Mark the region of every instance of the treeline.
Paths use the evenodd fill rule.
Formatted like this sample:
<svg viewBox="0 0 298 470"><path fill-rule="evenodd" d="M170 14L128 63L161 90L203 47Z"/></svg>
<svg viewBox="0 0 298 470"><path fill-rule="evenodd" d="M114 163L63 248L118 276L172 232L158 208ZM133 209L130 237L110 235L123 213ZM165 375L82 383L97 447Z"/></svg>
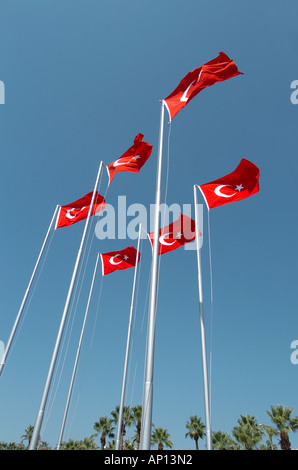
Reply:
<svg viewBox="0 0 298 470"><path fill-rule="evenodd" d="M267 413L270 419L270 424L259 424L254 416L248 415L241 415L230 435L226 432L216 431L212 433L212 445L214 450L291 450L289 434L298 431L298 416L292 416L293 408L289 408L282 405L272 406ZM104 416L94 423L93 430L96 432L80 441L70 439L66 442L61 443L60 450L115 450L115 435L118 421L119 407L115 410L111 412L110 417ZM120 443L120 450L139 450L140 446L141 426L142 408L140 404L135 407L124 407ZM185 438L194 440L195 449L205 448L205 443L200 442L205 439L205 425L200 417L193 415L187 421ZM151 440L153 449L163 450L175 447L166 428L157 428L153 425ZM25 431L20 443L10 443L0 442L0 450L28 450L34 427L30 425ZM55 450L46 442L40 440L37 450ZM132 430L132 437L127 437L128 430Z"/></svg>

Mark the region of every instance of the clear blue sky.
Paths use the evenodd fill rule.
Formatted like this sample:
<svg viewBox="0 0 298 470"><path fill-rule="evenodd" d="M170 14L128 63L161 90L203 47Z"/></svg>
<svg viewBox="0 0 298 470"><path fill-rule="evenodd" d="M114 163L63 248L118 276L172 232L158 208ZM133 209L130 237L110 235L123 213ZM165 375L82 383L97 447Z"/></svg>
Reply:
<svg viewBox="0 0 298 470"><path fill-rule="evenodd" d="M0 290L1 306L0 340L7 340L56 205L70 203L92 190L100 160L107 164L121 156L140 131L154 147L152 155L139 174L116 174L106 199L117 208L118 195L127 196L127 206L137 202L149 207L154 201L160 110L160 100L168 96L187 72L214 58L222 51L231 57L244 74L205 90L173 119L170 138L170 158L167 203L193 204L193 185L214 180L234 170L243 157L260 167L260 193L246 200L214 209L210 212L214 304L211 330L210 286L207 217L204 208L204 241L202 257L208 354L212 352L212 430L231 432L241 414L253 414L261 424L270 424L266 411L278 403L293 407L297 416L297 367L290 362L291 342L298 339L297 302L297 130L298 106L291 103L291 82L298 79L297 58L297 3L293 1L240 2L235 0L181 1L52 0L19 2L12 0L1 6L0 31L0 79L5 83L5 104L0 106L1 197L2 209ZM195 251L180 250L162 256L161 264L156 332L153 420L155 426L167 428L175 449L194 449L194 443L185 437L185 423L194 413L205 420ZM55 231L38 283L0 382L0 441L19 441L26 427L35 421L84 224L80 222L72 227ZM94 422L114 409L119 404L133 270L110 274L104 279L98 274L74 393L64 438L81 439L92 434ZM42 438L54 446L57 442L73 362L97 252L121 249L136 242L129 240L98 240L94 235L76 312L71 312L69 326L44 422ZM146 298L151 251L148 241L143 240L133 348L126 404L136 405L142 402L142 393L147 315ZM162 199L166 188L168 122L166 118ZM105 173L99 190L103 194L108 186ZM297 436L291 435L292 445L298 447ZM102 287L98 311L97 304L101 281Z"/></svg>

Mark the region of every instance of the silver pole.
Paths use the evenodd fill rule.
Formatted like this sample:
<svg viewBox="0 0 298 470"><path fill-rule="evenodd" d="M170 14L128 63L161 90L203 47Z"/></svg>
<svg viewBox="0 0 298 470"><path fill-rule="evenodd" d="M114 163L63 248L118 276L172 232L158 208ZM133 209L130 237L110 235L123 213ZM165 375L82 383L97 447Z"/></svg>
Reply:
<svg viewBox="0 0 298 470"><path fill-rule="evenodd" d="M60 432L57 446L57 450L60 450L61 443L63 436L66 421L70 402L77 369L81 348L84 335L87 318L94 284L95 279L97 270L98 262L100 254L98 253L96 261L92 280L86 309L82 327L78 346L74 365L71 379L67 399L63 418Z"/></svg>
<svg viewBox="0 0 298 470"><path fill-rule="evenodd" d="M40 261L42 256L51 230L56 216L59 205L57 205L46 235L36 263L23 299L18 313L12 329L7 343L5 349L4 354L3 354L0 366L0 377L4 368L6 359L10 349L19 323L29 294L30 290L32 284Z"/></svg>
<svg viewBox="0 0 298 470"><path fill-rule="evenodd" d="M158 162L156 184L155 214L154 223L154 232L153 253L151 277L150 297L150 301L148 319L147 342L146 349L145 372L143 394L142 417L141 450L150 450L151 442L152 415L153 393L153 379L154 357L155 327L157 299L158 269L159 230L160 228L160 211L161 189L162 158L163 142L164 118L164 110L165 104L162 100L161 107L160 127L158 157Z"/></svg>
<svg viewBox="0 0 298 470"><path fill-rule="evenodd" d="M128 328L126 348L123 375L121 394L118 418L117 430L115 446L115 450L120 450L120 444L122 427L123 413L126 384L127 374L128 362L130 347L131 333L132 321L134 306L135 290L137 275L138 260L139 256L140 245L141 231L142 227L140 223L137 248L135 269L134 274L132 294L130 311Z"/></svg>
<svg viewBox="0 0 298 470"><path fill-rule="evenodd" d="M204 390L205 408L206 430L206 446L207 450L212 450L211 427L210 410L210 406L208 380L207 360L206 351L205 327L204 322L204 315L203 292L202 284L201 267L200 245L199 242L199 226L198 205L197 200L196 185L194 185L194 195L195 217L195 225L196 239L197 255L198 277L199 306L200 318L201 338L202 356L203 370Z"/></svg>
<svg viewBox="0 0 298 470"><path fill-rule="evenodd" d="M51 361L41 401L29 447L29 450L36 450L37 447L46 404L50 388L54 370L58 354L66 320L72 296L76 278L82 254L84 244L91 215L95 198L97 188L102 169L103 162L101 162L99 168L88 214L86 221L82 238L74 268L64 309L61 320Z"/></svg>

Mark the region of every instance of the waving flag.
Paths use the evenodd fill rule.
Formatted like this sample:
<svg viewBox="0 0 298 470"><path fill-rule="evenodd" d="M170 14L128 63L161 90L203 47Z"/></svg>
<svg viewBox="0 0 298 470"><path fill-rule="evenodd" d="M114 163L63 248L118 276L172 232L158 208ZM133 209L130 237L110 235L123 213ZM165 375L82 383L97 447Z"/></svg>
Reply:
<svg viewBox="0 0 298 470"><path fill-rule="evenodd" d="M195 238L195 222L191 218L180 213L180 217L177 220L165 227L160 229L159 234L159 255L172 251L194 240ZM153 248L154 232L148 234L151 243Z"/></svg>
<svg viewBox="0 0 298 470"><path fill-rule="evenodd" d="M77 222L87 218L93 194L93 192L90 192L78 200L74 202L60 207L59 212L57 218L55 229L62 227L69 226ZM100 195L96 192L92 211L91 216L103 210L106 206L104 197Z"/></svg>
<svg viewBox="0 0 298 470"><path fill-rule="evenodd" d="M187 105L189 101L205 88L210 86L218 82L223 81L243 73L239 71L233 60L229 58L226 54L220 51L218 57L190 72L184 77L178 86L164 101L167 107L171 120L183 108Z"/></svg>
<svg viewBox="0 0 298 470"><path fill-rule="evenodd" d="M134 138L134 143L120 158L106 166L109 174L109 185L117 172L123 171L127 171L131 172L138 173L141 168L149 158L151 154L153 146L143 140L144 135L140 133Z"/></svg>
<svg viewBox="0 0 298 470"><path fill-rule="evenodd" d="M205 199L207 205L209 209L225 204L244 199L258 192L259 190L259 175L260 171L258 167L246 159L242 159L236 169L231 173L223 177L209 183L204 184L199 187Z"/></svg>
<svg viewBox="0 0 298 470"><path fill-rule="evenodd" d="M102 275L106 275L113 272L117 270L124 270L128 268L135 267L136 263L137 250L132 246L130 246L120 251L116 251L100 254L102 262ZM138 263L140 259L140 254L139 252Z"/></svg>

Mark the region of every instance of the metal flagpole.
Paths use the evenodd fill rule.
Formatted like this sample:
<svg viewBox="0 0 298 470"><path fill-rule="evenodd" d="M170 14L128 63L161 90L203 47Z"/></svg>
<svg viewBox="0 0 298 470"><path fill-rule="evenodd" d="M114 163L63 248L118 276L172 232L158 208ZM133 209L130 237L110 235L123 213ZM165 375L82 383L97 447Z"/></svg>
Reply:
<svg viewBox="0 0 298 470"><path fill-rule="evenodd" d="M199 226L198 207L197 198L196 185L194 185L194 196L195 218L196 245L197 249L198 282L199 302L200 321L201 333L202 360L203 364L204 393L205 405L206 433L206 446L207 450L212 450L211 428L210 409L210 399L208 381L207 359L206 356L206 343L205 334L204 315L203 292L202 284L201 269L201 261L199 241Z"/></svg>
<svg viewBox="0 0 298 470"><path fill-rule="evenodd" d="M118 417L117 432L115 446L115 450L120 450L120 444L122 427L123 413L125 393L126 386L127 372L129 353L130 349L131 331L133 313L134 307L135 289L137 276L138 258L139 258L140 242L142 227L140 223L137 248L135 269L134 274L132 294L130 311L128 328L126 349L124 365L122 385L120 403Z"/></svg>
<svg viewBox="0 0 298 470"><path fill-rule="evenodd" d="M94 203L97 188L102 170L103 162L101 161L90 205L83 233L72 276L67 297L58 332L55 345L50 364L38 413L29 447L29 450L36 450L37 447L46 404L50 388L55 366L61 342L65 324L72 296L76 278L82 254L84 244Z"/></svg>
<svg viewBox="0 0 298 470"><path fill-rule="evenodd" d="M0 364L0 377L4 368L6 360L8 354L16 332L19 323L29 294L30 290L32 284L42 256L51 230L56 216L59 205L57 205L46 235L36 263L23 299L18 313L11 332L3 354L2 359L0 358L1 363Z"/></svg>
<svg viewBox="0 0 298 470"><path fill-rule="evenodd" d="M96 275L99 257L101 255L98 253L96 260L93 276L92 280L86 309L82 327L78 346L74 365L71 379L68 394L64 413L60 432L57 446L57 450L60 450L61 443L65 427L70 402L76 373L80 354L81 348L85 330L86 323L88 315L89 307L93 290L94 283Z"/></svg>
<svg viewBox="0 0 298 470"><path fill-rule="evenodd" d="M159 239L160 217L161 184L162 162L163 139L164 121L164 114L165 102L161 101L160 131L159 138L158 161L156 184L155 215L154 220L154 231L153 254L151 276L150 301L148 319L147 341L146 350L145 370L143 394L142 415L142 421L141 444L140 448L143 450L150 450L151 442L152 415L153 395L153 379L154 357L155 326L157 299L158 269L158 257Z"/></svg>

